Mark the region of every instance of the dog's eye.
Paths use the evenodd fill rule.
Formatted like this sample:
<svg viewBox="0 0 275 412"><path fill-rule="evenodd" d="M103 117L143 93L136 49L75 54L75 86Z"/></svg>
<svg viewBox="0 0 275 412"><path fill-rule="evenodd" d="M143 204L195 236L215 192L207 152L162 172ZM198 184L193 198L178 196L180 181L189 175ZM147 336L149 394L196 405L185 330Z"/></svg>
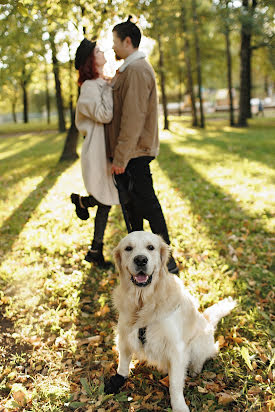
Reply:
<svg viewBox="0 0 275 412"><path fill-rule="evenodd" d="M127 246L125 249L125 251L131 251L134 249L130 246Z"/></svg>
<svg viewBox="0 0 275 412"><path fill-rule="evenodd" d="M149 245L148 244L147 249L151 251L155 249L153 245Z"/></svg>

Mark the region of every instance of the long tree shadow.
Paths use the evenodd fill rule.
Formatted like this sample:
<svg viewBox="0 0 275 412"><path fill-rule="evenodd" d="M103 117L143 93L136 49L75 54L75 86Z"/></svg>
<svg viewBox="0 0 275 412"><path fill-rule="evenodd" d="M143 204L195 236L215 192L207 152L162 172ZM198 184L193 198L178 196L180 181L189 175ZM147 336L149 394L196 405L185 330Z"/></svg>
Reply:
<svg viewBox="0 0 275 412"><path fill-rule="evenodd" d="M183 197L189 199L190 207L194 215L198 217L198 228L201 224L206 228L207 236L214 241L216 249L219 253L227 262L229 266L244 271L246 276L245 284L252 278L261 280L264 275L266 281L272 282L272 276L271 272L274 268L270 252L271 250L272 234L267 232L256 219L246 213L229 194L223 192L221 188L204 179L190 164L186 156L175 153L169 144L163 142L161 145L161 153L157 160L165 175L169 177L172 185ZM232 261L232 250L229 246L229 242L233 245L234 249L238 251L239 255ZM263 293L268 292L270 285L266 289Z"/></svg>
<svg viewBox="0 0 275 412"><path fill-rule="evenodd" d="M9 251L23 229L24 227L31 217L33 212L52 187L53 187L58 178L65 170L71 166L72 162L63 162L53 166L41 182L25 199L3 223L0 229L0 245L3 253L0 257L0 265L5 258L5 252Z"/></svg>
<svg viewBox="0 0 275 412"><path fill-rule="evenodd" d="M48 169L51 156L55 156L62 138L61 133L53 133L45 138L31 145L28 143L33 139L30 135L22 137L22 146L17 142L13 143L13 147L19 146L18 150L12 154L2 158L1 163L0 172L3 182L5 178L5 183L11 179L13 185L28 176L42 175L43 171L49 170ZM2 154L10 147L6 147L1 144L0 146ZM12 176L10 176L9 170L9 165L12 165ZM28 148L25 148L26 144Z"/></svg>
<svg viewBox="0 0 275 412"><path fill-rule="evenodd" d="M249 134L245 129L223 128L221 131L219 126L202 131L204 133L195 137L192 129L183 134L179 134L177 130L171 130L172 134L185 138L189 138L183 142L186 146L190 146L194 144L202 146L207 146L217 148L222 152L228 152L232 155L235 154L242 158L253 160L267 165L272 168L275 168L274 154L275 150L274 132L275 122L270 120L262 125L259 124L253 125L249 128Z"/></svg>

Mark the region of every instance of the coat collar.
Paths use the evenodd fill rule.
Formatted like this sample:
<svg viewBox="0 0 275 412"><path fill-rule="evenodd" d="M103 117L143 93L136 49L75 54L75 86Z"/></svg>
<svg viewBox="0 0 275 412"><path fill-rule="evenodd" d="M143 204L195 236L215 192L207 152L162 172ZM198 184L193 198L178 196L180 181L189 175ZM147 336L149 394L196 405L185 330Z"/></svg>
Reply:
<svg viewBox="0 0 275 412"><path fill-rule="evenodd" d="M147 56L144 53L138 50L134 52L125 59L121 67L120 65L119 72L121 73L131 64L135 61L139 59L145 58Z"/></svg>

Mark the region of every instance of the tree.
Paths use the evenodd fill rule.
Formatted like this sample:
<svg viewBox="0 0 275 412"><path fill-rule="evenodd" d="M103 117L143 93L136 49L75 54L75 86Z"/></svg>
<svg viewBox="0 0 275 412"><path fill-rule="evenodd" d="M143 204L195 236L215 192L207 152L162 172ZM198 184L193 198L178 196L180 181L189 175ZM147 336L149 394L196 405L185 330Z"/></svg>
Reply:
<svg viewBox="0 0 275 412"><path fill-rule="evenodd" d="M232 70L231 38L230 37L231 32L234 28L236 24L235 23L232 13L232 5L230 0L220 0L217 6L217 16L220 22L219 24L221 32L224 34L225 41L226 55L227 79L227 84L229 100L229 107L230 125L233 126L235 125L234 114L233 91Z"/></svg>
<svg viewBox="0 0 275 412"><path fill-rule="evenodd" d="M157 37L158 42L159 56L159 66L160 80L161 86L162 102L164 117L164 129L167 130L169 129L168 113L167 104L166 89L165 84L166 86L165 77L165 73L164 60L162 44L162 39L160 34L158 34L158 39Z"/></svg>
<svg viewBox="0 0 275 412"><path fill-rule="evenodd" d="M256 0L252 0L252 7L250 7L250 0L242 0L242 13L241 36L240 63L240 89L239 108L239 112L238 125L242 127L247 126L247 118L251 117L250 101L251 93L251 46L252 24L252 12L256 5Z"/></svg>
<svg viewBox="0 0 275 412"><path fill-rule="evenodd" d="M7 81L20 86L22 91L23 115L23 120L25 124L29 121L28 110L29 106L28 89L34 71L36 67L41 46L41 42L39 42L39 35L42 34L42 29L41 22L37 19L32 20L18 12L18 5L12 3L7 5L6 4L4 18L1 20L2 24L0 45L3 59L5 63L4 68L7 74L5 77Z"/></svg>
<svg viewBox="0 0 275 412"><path fill-rule="evenodd" d="M255 50L263 47L272 48L272 43L274 39L274 3L267 0L260 3L256 0L243 0L241 10L241 40L240 63L240 91L239 114L238 124L240 127L247 126L247 119L251 117L251 109L250 105L252 85L252 55Z"/></svg>
<svg viewBox="0 0 275 412"><path fill-rule="evenodd" d="M58 119L59 131L63 133L66 129L64 113L64 107L62 93L61 89L60 74L59 66L57 58L57 54L55 42L55 37L56 33L54 31L50 31L49 36L52 54L52 60L53 70L55 81L56 103L58 114Z"/></svg>
<svg viewBox="0 0 275 412"><path fill-rule="evenodd" d="M192 121L192 126L197 128L198 124L196 105L193 83L192 69L191 56L190 44L189 35L189 29L187 24L186 15L186 9L184 4L182 4L181 11L181 20L182 28L184 39L184 57L186 65L187 72L187 76L188 92L190 96L191 103Z"/></svg>
<svg viewBox="0 0 275 412"><path fill-rule="evenodd" d="M192 0L191 4L192 4L193 26L194 40L195 44L196 60L197 80L198 84L198 92L200 107L200 128L204 128L205 123L204 116L203 104L202 93L202 85L201 64L201 58L199 42L198 27L199 22L197 12L197 7L196 0Z"/></svg>

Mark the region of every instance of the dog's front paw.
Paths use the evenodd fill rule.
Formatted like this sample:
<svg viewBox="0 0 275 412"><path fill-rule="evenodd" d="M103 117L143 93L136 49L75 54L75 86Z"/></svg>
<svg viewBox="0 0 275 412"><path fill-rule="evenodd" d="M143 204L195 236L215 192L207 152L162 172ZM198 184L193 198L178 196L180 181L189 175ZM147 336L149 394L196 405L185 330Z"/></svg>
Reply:
<svg viewBox="0 0 275 412"><path fill-rule="evenodd" d="M104 387L104 391L106 394L110 394L114 393L115 394L119 392L119 390L124 384L126 380L127 379L118 374L117 374L113 376L105 383Z"/></svg>
<svg viewBox="0 0 275 412"><path fill-rule="evenodd" d="M184 398L180 401L181 400L175 401L171 400L172 406L172 411L175 412L190 412L190 410L185 401Z"/></svg>
<svg viewBox="0 0 275 412"><path fill-rule="evenodd" d="M183 405L182 407L177 408L173 408L172 411L175 412L190 412L190 410L188 406L187 405Z"/></svg>

